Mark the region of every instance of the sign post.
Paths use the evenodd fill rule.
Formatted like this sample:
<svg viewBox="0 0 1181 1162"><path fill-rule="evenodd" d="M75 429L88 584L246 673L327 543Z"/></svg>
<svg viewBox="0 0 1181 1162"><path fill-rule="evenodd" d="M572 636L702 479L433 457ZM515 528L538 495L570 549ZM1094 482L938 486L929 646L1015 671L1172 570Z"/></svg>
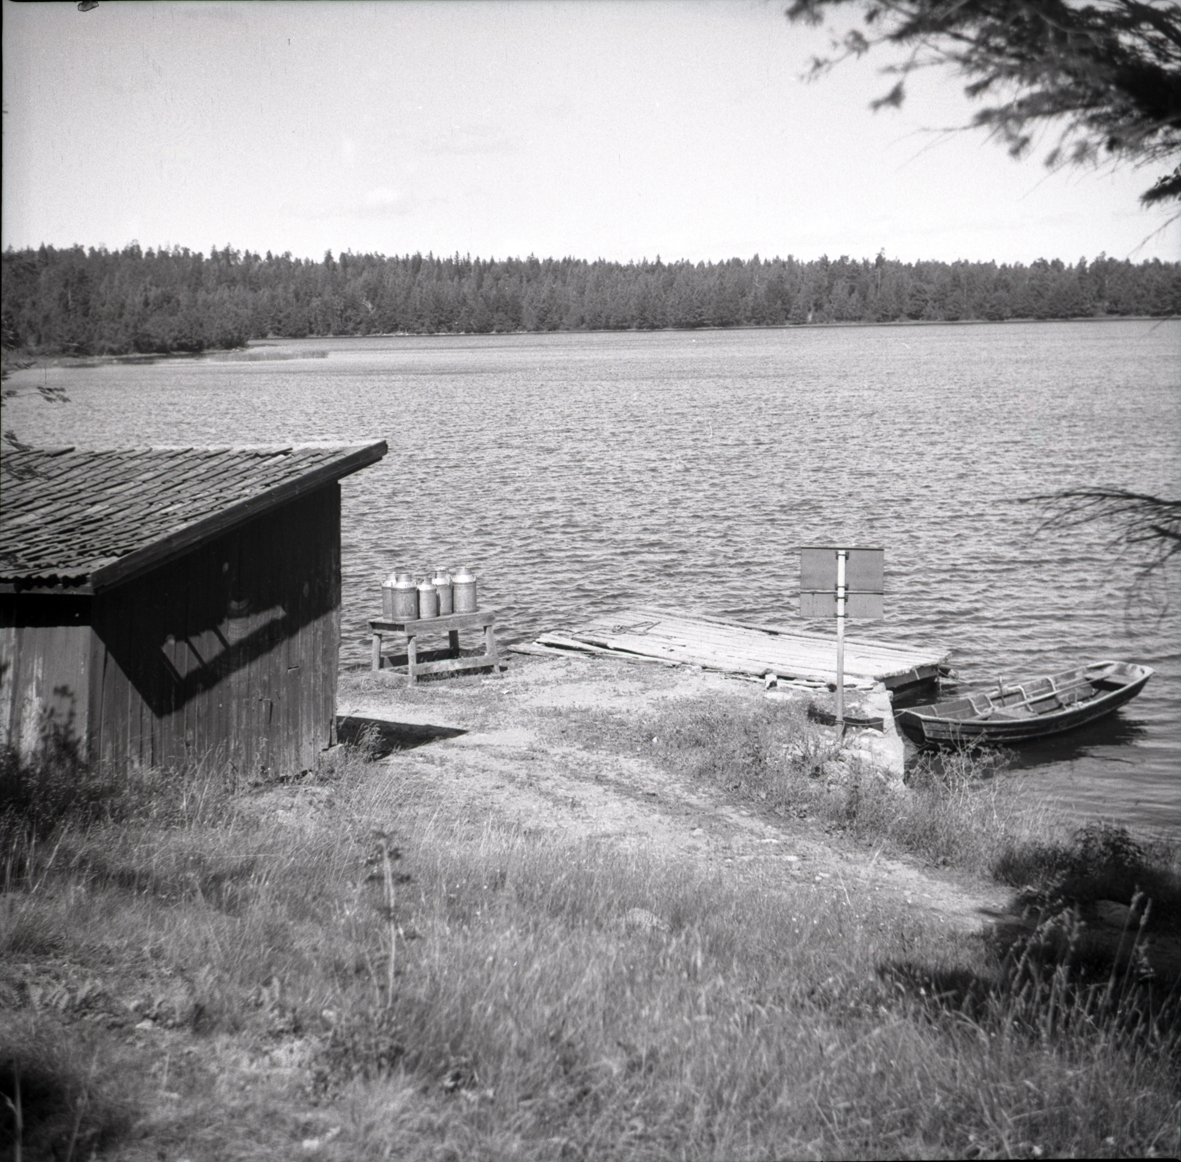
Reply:
<svg viewBox="0 0 1181 1162"><path fill-rule="evenodd" d="M800 616L806 618L836 617L837 630L836 721L839 731L844 728L844 633L846 616L880 620L883 616L884 573L884 550L841 547L801 547Z"/></svg>
<svg viewBox="0 0 1181 1162"><path fill-rule="evenodd" d="M847 550L837 548L836 553L837 568L836 589L837 659L837 671L835 699L835 714L838 731L844 731L844 697L843 690L844 668L844 633L846 606L846 565L848 554Z"/></svg>

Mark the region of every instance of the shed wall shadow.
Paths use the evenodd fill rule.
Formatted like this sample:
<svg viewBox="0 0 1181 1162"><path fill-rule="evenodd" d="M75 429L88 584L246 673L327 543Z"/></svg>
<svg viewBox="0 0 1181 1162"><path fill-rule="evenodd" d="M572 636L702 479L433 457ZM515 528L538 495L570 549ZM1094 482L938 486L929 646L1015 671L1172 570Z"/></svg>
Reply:
<svg viewBox="0 0 1181 1162"><path fill-rule="evenodd" d="M335 482L206 542L180 558L94 597L90 667L89 750L99 761L131 761L155 766L213 755L235 763L242 771L296 771L314 767L318 753L333 742L340 621L340 488Z"/></svg>

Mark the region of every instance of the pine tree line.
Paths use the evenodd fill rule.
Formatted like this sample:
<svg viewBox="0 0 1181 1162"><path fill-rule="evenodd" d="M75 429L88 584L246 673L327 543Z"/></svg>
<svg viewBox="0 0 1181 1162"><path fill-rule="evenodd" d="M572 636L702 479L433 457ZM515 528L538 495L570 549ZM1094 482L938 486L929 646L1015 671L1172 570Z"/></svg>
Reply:
<svg viewBox="0 0 1181 1162"><path fill-rule="evenodd" d="M145 250L134 244L116 252L91 248L6 250L2 256L2 346L34 353L87 355L182 352L239 346L253 338L399 333L476 333L765 326L811 323L1033 319L1181 315L1181 263L1119 261L1104 256L1067 265L1058 260L1024 264L917 262L866 260L732 259L721 263L588 261L571 258L486 260L467 257L342 255L317 261L213 248L208 256L182 248Z"/></svg>

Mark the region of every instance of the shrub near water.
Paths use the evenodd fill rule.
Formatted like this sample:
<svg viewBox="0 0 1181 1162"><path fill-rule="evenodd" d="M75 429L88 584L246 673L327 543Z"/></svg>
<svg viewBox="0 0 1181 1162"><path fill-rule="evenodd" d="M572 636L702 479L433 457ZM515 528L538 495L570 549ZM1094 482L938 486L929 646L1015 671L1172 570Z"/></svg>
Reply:
<svg viewBox="0 0 1181 1162"><path fill-rule="evenodd" d="M1181 846L1160 840L1140 843L1125 828L1098 820L1075 830L1068 841L1033 841L1003 853L994 866L994 874L1003 882L1024 888L1026 898L1031 901L1060 897L1076 904L1106 899L1129 905L1138 892L1151 899L1160 917L1181 921Z"/></svg>

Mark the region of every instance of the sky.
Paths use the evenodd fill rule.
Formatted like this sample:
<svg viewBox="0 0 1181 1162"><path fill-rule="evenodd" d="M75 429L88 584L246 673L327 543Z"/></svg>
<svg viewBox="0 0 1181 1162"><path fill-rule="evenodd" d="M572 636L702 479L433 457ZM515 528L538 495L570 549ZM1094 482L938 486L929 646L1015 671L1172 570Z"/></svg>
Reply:
<svg viewBox="0 0 1181 1162"><path fill-rule="evenodd" d="M1045 169L1042 151L1018 162L978 131L961 131L974 110L953 74L930 71L914 82L903 109L871 113L868 103L891 87L874 53L810 83L802 79L813 55L826 50L829 32L789 24L783 0L503 0L364 3L360 0L111 2L81 13L75 3L24 4L3 0L3 246L181 246L207 253L213 246L320 259L325 251L369 253L712 261L795 256L1027 262L1043 258L1181 259L1181 224L1137 203L1158 169Z"/></svg>

